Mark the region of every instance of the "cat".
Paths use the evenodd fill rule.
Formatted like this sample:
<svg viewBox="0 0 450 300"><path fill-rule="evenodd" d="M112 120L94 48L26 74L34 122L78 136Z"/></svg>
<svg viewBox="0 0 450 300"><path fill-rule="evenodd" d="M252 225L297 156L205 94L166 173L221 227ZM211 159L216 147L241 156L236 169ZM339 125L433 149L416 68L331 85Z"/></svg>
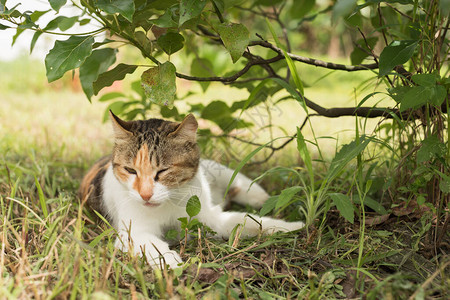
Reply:
<svg viewBox="0 0 450 300"><path fill-rule="evenodd" d="M80 198L85 200L89 206L104 216L118 232L118 237L114 245L124 252L131 251L138 255L145 257L152 268L177 268L182 262L180 255L169 248L168 242L164 240L164 231L170 228L180 227L179 217L187 217L186 208L187 201L194 195L198 196L202 208L197 216L199 221L208 226L220 237L228 238L237 224L242 224L242 236L253 236L261 232L268 234L278 231L293 231L304 227L303 222L288 222L281 220L253 215L249 217L247 213L223 211L221 203L232 174L232 170L213 161L200 159L200 151L196 141L197 121L193 114L188 114L181 123L157 119L130 121L122 120L110 111L110 118L113 125L114 143L112 154L99 160L86 174L80 186ZM243 204L248 204L259 209L269 196L261 187L239 172L230 188L231 200Z"/></svg>

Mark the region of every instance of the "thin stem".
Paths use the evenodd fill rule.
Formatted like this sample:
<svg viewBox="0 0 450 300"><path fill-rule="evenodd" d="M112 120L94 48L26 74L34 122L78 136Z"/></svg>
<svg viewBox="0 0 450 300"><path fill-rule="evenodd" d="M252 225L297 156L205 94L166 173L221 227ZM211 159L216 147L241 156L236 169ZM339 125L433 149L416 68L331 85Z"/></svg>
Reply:
<svg viewBox="0 0 450 300"><path fill-rule="evenodd" d="M90 35L94 35L102 32L107 30L108 29L104 27L93 31L81 33L64 33L49 31L43 29L37 28L28 28L35 31L44 33L49 34L55 35L70 36L77 36Z"/></svg>
<svg viewBox="0 0 450 300"><path fill-rule="evenodd" d="M286 54L293 60L320 67L335 70L341 70L349 72L367 70L378 69L378 64L363 64L356 66L351 66L322 61L317 59L297 55L290 53ZM279 48L268 42L264 40L259 41L254 41L249 43L249 47L256 46L261 46L272 50L280 55L283 55L283 51Z"/></svg>

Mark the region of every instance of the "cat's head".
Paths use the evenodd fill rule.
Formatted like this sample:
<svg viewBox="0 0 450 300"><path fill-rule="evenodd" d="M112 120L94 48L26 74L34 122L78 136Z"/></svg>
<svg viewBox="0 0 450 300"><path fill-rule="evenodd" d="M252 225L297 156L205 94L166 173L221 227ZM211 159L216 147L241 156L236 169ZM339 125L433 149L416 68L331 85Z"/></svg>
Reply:
<svg viewBox="0 0 450 300"><path fill-rule="evenodd" d="M134 121L126 121L122 120L110 111L110 117L113 125L115 141L112 156L113 171L117 179L128 189L130 198L139 201L148 206L158 206L167 199L171 189L178 188L193 179L197 172L200 158L200 152L196 140L196 133L198 126L196 119L192 114L187 115L181 123L172 122L159 119L154 119Z"/></svg>

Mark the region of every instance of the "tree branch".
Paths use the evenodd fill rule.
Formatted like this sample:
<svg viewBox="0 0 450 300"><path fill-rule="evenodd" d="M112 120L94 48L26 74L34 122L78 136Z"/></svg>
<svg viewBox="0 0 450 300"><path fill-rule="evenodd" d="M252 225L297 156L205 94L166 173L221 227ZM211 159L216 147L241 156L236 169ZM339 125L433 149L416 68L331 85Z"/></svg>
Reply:
<svg viewBox="0 0 450 300"><path fill-rule="evenodd" d="M374 63L375 64L363 64L356 66L352 66L327 62L312 58L297 55L290 53L286 53L291 59L308 64L329 69L338 70L348 71L348 72L365 70L378 69L378 64ZM261 46L272 50L280 55L283 55L283 51L279 48L268 42L264 40L259 41L253 41L249 43L249 46Z"/></svg>
<svg viewBox="0 0 450 300"><path fill-rule="evenodd" d="M283 59L283 57L279 55L267 60L254 56L250 54L246 54L251 55L252 59L250 59L244 67L244 68L239 71L233 75L226 77L201 77L193 76L182 74L177 72L176 75L179 78L192 81L216 81L225 83L231 83L248 72L251 67L257 65L269 65L269 64ZM249 58L250 56L245 57Z"/></svg>

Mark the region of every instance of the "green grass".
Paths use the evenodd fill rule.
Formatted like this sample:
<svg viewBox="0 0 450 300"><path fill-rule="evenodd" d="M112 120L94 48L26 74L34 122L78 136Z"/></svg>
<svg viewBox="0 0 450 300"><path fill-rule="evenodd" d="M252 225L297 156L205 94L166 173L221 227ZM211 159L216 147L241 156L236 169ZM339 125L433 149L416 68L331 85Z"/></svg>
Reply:
<svg viewBox="0 0 450 300"><path fill-rule="evenodd" d="M424 242L424 230L432 221L432 214L395 216L377 226L360 226L357 219L354 225L344 221L334 209L330 210L322 233L312 229L308 237L304 231L245 239L219 240L192 231L192 240L175 242L174 247L181 252L186 265L183 272L152 272L143 259L114 250L114 231L79 203L76 192L84 172L97 159L109 151L111 144L110 125L100 123L106 105L98 102L89 103L81 93L75 93L66 88L44 85L43 72L30 70L30 76L23 79L23 86L35 84L38 91L10 88L2 93L0 104L0 232L0 299L34 298L38 299L95 298L110 299L131 298L135 299L172 297L218 299L235 298L258 299L314 299L357 298L365 294L368 299L425 299L444 298L449 291L449 258L444 252L431 259L419 246ZM260 174L271 166L283 165L293 167L298 165L298 155L291 149L278 156L268 164L251 169L254 175ZM293 181L288 174L274 173L264 182L271 194L277 194ZM349 166L332 186L338 191L346 190L354 180L353 166ZM325 125L324 119L317 119L323 128L319 135L330 135L337 139L336 132L354 128ZM281 121L296 119L297 113L286 101ZM280 217L297 218L298 214L288 215L287 210L295 211L295 205L274 214ZM333 146L321 148L328 156L334 156L337 140L332 140ZM325 167L317 164L315 178L323 178L326 172ZM387 176L389 170L380 167L376 176ZM1 65L0 78L6 78L7 71ZM322 99L333 99L323 91ZM204 97L211 100L215 93L211 92ZM360 233L362 227L365 232L362 240ZM369 213L366 219L377 215Z"/></svg>

